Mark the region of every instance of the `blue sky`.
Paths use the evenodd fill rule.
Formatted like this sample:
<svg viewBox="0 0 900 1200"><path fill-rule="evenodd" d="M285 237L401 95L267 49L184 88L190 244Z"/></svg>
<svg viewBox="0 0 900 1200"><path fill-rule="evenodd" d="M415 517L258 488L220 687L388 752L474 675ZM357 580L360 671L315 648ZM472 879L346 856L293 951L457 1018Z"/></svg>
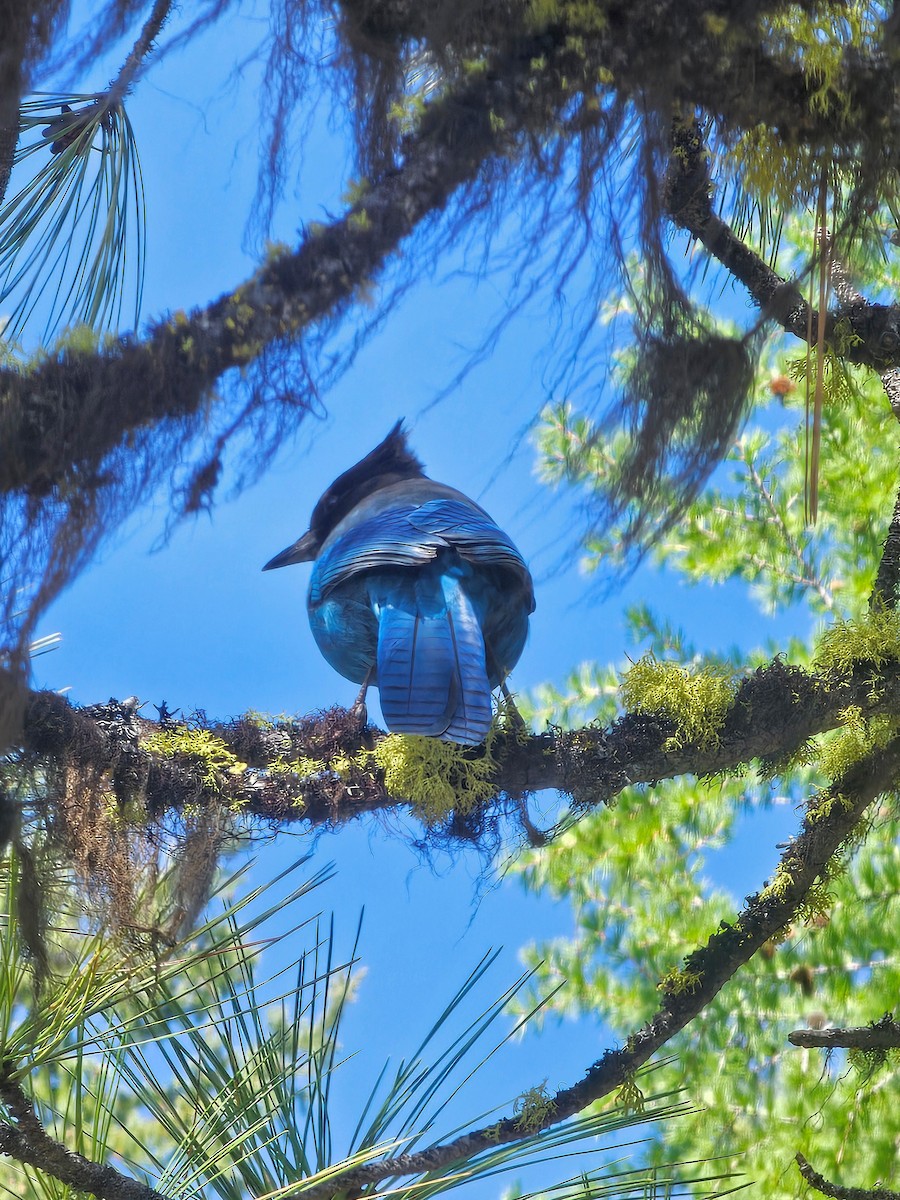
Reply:
<svg viewBox="0 0 900 1200"><path fill-rule="evenodd" d="M407 417L413 445L432 475L472 495L507 529L533 567L538 599L528 645L511 681L517 691L556 679L583 660L621 661L627 648L621 613L627 602L648 601L711 649L757 644L779 630L737 590L691 589L646 569L602 604L573 566L559 569L568 547L574 563L578 515L565 497L552 499L535 481L528 425L547 399L538 348L552 327L552 315L534 303L510 324L495 353L442 402L432 403L503 309L507 280L500 274L479 284L451 273L460 260L451 259L443 279L426 278L413 288L322 404L322 418L308 418L261 482L181 527L157 550L167 511L166 495L148 496L146 506L55 605L40 632L61 631L62 647L34 664L38 685L68 689L83 704L134 694L148 702L225 717L250 709L277 714L352 702L356 686L331 672L315 649L304 612L309 566L262 574L261 565L305 530L312 505L333 477L371 449L399 416ZM489 946L506 948L493 976L498 993L518 974L517 951L528 940L571 933L569 909L524 895L514 882L494 881L472 854L428 864L410 847L409 821L389 819L354 826L318 838L313 847L317 863L334 860L338 875L320 894L348 945L362 906L366 912L361 954L368 973L347 1030L348 1049L356 1036L375 1074L383 1057L408 1052L453 989ZM231 75L231 67L259 36L260 23L238 13L150 71L129 105L142 156L149 224L145 317L205 303L249 274L255 261L240 249L258 171L257 63ZM566 1026L523 1044L479 1094L477 1106L502 1103L547 1076L551 1088L572 1082L606 1046L603 1030L584 1023L577 1036ZM279 207L274 237L292 243L301 225L339 211L349 174L344 133L323 115L315 122L298 183ZM775 844L793 824L779 811L758 833L759 855L743 854L722 868L738 897L760 881L776 858ZM255 847L257 879L310 849L296 834L283 834ZM95 78L74 81L80 90L103 86L111 68L105 64Z"/></svg>

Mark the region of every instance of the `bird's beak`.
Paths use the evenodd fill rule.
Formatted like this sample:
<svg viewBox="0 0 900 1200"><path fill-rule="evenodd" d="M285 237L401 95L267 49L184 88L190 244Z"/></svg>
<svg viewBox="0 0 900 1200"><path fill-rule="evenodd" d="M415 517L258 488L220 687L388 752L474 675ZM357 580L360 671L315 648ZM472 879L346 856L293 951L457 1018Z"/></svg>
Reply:
<svg viewBox="0 0 900 1200"><path fill-rule="evenodd" d="M262 569L269 570L315 559L319 548L318 543L312 532L308 531L300 539L268 561Z"/></svg>

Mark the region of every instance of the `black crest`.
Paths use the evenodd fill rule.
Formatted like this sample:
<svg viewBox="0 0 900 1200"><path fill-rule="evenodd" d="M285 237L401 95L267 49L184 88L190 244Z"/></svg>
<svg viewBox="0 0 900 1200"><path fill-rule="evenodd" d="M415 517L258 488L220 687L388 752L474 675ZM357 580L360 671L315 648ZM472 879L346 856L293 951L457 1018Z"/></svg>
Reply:
<svg viewBox="0 0 900 1200"><path fill-rule="evenodd" d="M408 479L424 476L423 464L409 448L402 418L394 426L385 439L360 461L336 478L316 504L310 522L310 530L321 544L342 518L367 496L385 486Z"/></svg>

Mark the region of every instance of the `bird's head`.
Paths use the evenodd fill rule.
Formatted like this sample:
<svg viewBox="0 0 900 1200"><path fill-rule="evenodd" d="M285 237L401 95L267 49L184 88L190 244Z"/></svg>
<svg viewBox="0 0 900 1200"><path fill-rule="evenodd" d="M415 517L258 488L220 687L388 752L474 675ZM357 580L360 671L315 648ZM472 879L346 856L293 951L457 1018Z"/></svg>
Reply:
<svg viewBox="0 0 900 1200"><path fill-rule="evenodd" d="M408 479L424 477L422 462L409 450L402 418L394 426L385 439L360 461L339 476L325 491L313 509L309 530L293 544L272 558L262 569L267 570L315 559L328 536L341 520L365 498L384 487Z"/></svg>

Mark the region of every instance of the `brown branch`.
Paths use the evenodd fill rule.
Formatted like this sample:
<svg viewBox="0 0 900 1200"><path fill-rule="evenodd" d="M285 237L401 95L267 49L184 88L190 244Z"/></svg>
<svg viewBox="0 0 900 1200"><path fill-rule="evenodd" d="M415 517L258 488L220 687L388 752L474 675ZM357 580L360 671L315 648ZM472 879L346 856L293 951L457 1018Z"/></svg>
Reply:
<svg viewBox="0 0 900 1200"><path fill-rule="evenodd" d="M819 1192L836 1200L900 1200L900 1193L886 1188L869 1189L843 1186L829 1182L818 1172L814 1170L802 1154L798 1152L795 1157L800 1172L806 1182Z"/></svg>
<svg viewBox="0 0 900 1200"><path fill-rule="evenodd" d="M900 1022L893 1021L889 1016L868 1026L860 1027L824 1029L800 1029L792 1031L788 1034L788 1039L792 1045L799 1047L832 1049L837 1048L848 1048L870 1050L886 1050L900 1047Z"/></svg>
<svg viewBox="0 0 900 1200"><path fill-rule="evenodd" d="M538 1129L544 1130L582 1111L588 1105L613 1093L706 1007L732 977L767 941L779 935L795 916L797 909L876 797L893 786L900 771L900 739L896 739L883 750L873 751L809 804L802 832L787 848L776 871L775 882L750 898L733 924L723 922L707 943L684 959L684 970L662 987L660 1009L618 1050L611 1050L589 1068L581 1081L556 1093ZM398 1177L433 1171L534 1134L538 1128L524 1133L515 1114L490 1126L467 1133L450 1142L356 1167L323 1183L303 1188L291 1194L304 1200L325 1200L335 1194Z"/></svg>
<svg viewBox="0 0 900 1200"><path fill-rule="evenodd" d="M129 434L161 421L193 416L225 372L252 364L272 345L296 342L315 324L344 310L360 286L371 282L408 236L430 215L440 212L458 189L474 180L488 160L512 156L523 133L546 128L571 98L571 74L584 66L562 40L554 58L543 39L525 40L459 93L429 106L418 129L401 146L402 166L382 176L341 219L310 231L296 250L274 257L241 285L204 308L155 324L144 339L122 338L111 349L54 356L25 374L9 369L0 370L0 390L5 395L0 417L0 492L22 491L42 497L74 474L89 481L102 476L104 460ZM528 89L532 57L549 54L545 89Z"/></svg>
<svg viewBox="0 0 900 1200"><path fill-rule="evenodd" d="M22 1163L35 1167L72 1188L102 1200L167 1200L156 1189L124 1175L110 1166L96 1163L73 1151L49 1136L36 1117L32 1106L19 1084L4 1074L0 1078L0 1098L14 1119L15 1124L0 1121L0 1154L7 1155Z"/></svg>
<svg viewBox="0 0 900 1200"><path fill-rule="evenodd" d="M743 242L713 210L711 199L712 191L708 155L699 124L675 121L673 128L673 147L666 176L664 194L666 208L675 224L692 234L748 291L761 310L763 319L776 321L786 331L811 346L819 340L821 314L811 309L794 282L783 279L757 254ZM825 313L824 338L831 338L836 322L846 323L852 336L844 357L849 361L874 368L883 375L900 364L900 306L876 304L862 299L844 304L834 313Z"/></svg>

